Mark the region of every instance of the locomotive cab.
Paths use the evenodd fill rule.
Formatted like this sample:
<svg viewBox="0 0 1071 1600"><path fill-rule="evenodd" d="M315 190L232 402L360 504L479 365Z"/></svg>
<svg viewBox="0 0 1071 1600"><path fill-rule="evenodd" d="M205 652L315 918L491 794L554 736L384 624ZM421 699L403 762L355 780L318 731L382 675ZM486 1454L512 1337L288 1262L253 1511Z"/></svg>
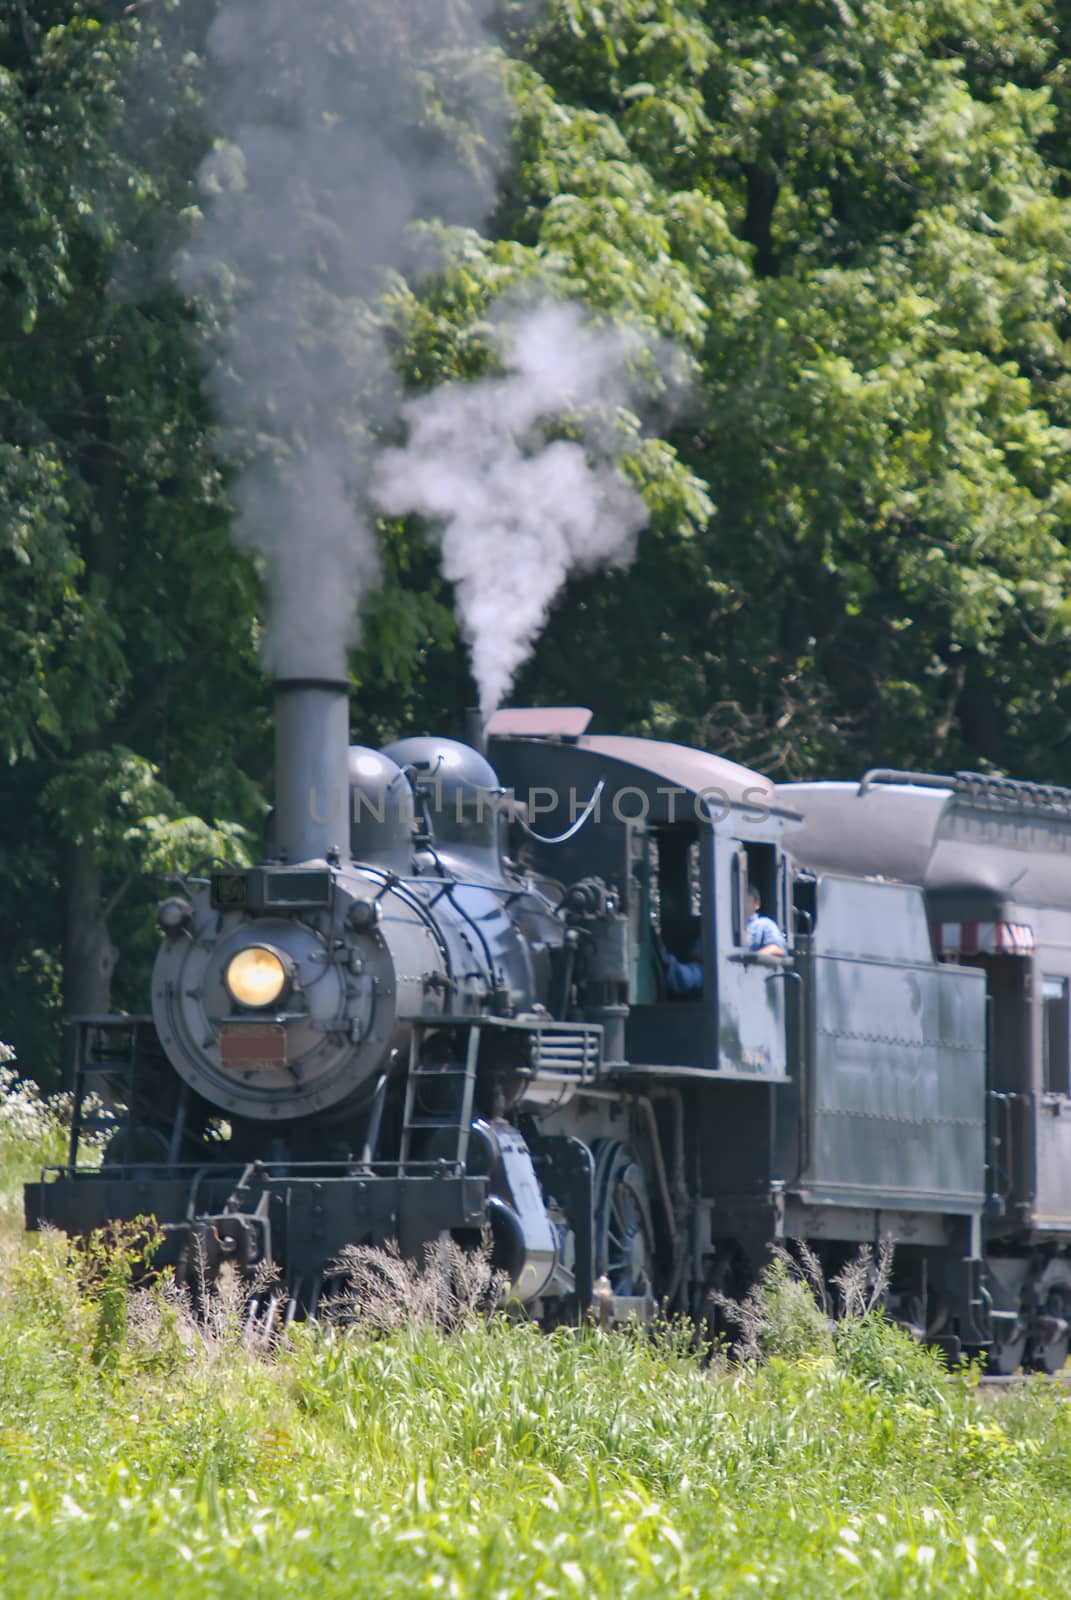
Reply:
<svg viewBox="0 0 1071 1600"><path fill-rule="evenodd" d="M760 774L713 755L668 743L628 737L554 733L551 712L542 733L529 712L499 712L488 727L497 770L520 798L534 799L540 835L526 846L538 870L563 881L594 871L611 887L623 910L629 947L621 966L621 999L628 1007L621 1055L636 1071L669 1068L782 1082L788 1065L786 989L782 962L755 958L746 941L748 886L758 886L764 910L792 937L789 897L792 874L783 846L784 810L773 801L773 788ZM665 953L691 968L689 989L675 987Z"/></svg>

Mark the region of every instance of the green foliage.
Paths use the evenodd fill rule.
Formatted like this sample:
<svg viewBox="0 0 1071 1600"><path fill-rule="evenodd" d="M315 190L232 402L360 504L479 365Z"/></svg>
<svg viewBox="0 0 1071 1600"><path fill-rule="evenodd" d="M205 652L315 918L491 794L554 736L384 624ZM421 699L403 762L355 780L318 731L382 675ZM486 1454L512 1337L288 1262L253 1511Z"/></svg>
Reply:
<svg viewBox="0 0 1071 1600"><path fill-rule="evenodd" d="M833 1333L837 1364L850 1376L871 1391L878 1392L889 1399L938 1408L946 1403L947 1371L942 1358L936 1351L919 1345L905 1330L887 1321L879 1309L860 1317L846 1317L836 1323Z"/></svg>
<svg viewBox="0 0 1071 1600"><path fill-rule="evenodd" d="M1067 674L1066 281L1070 216L1053 147L1054 97L1063 105L1056 9L1034 3L799 5L559 3L523 47L560 102L554 134L533 142L521 179L542 184L544 234L556 209L555 182L590 193L600 167L617 188L629 174L630 228L647 231L672 212L682 223L664 246L658 323L698 351L694 430L674 438L684 463L709 485L716 511L692 547L641 555L632 577L575 591L525 684L533 692L562 693L555 664L580 628L595 668L584 680L599 706L643 728L705 738L760 765L807 773L839 763L996 764L1060 776L1064 739L1052 686ZM614 636L630 637L630 660L647 696L617 674ZM578 153L572 169L558 158L556 138ZM615 229L600 221L598 252ZM645 294L642 263L632 301ZM699 320L684 312L692 292Z"/></svg>
<svg viewBox="0 0 1071 1600"><path fill-rule="evenodd" d="M12 1048L0 1043L0 1229L7 1212L12 1219L21 1212L23 1184L38 1177L43 1168L65 1163L68 1157L72 1103L69 1093L43 1094L34 1080L19 1076ZM90 1094L83 1100L83 1158L88 1165L95 1164L114 1129L111 1116L97 1096Z"/></svg>
<svg viewBox="0 0 1071 1600"><path fill-rule="evenodd" d="M761 1346L763 1356L791 1361L820 1358L832 1353L833 1345L829 1320L822 1305L818 1303L807 1281L790 1270L783 1260L776 1258L764 1272L759 1294L763 1318Z"/></svg>
<svg viewBox="0 0 1071 1600"><path fill-rule="evenodd" d="M41 803L63 836L89 841L102 866L111 874L128 874L141 870L163 875L190 870L196 863L217 858L243 863L248 859L247 832L240 824L222 822L211 826L195 816L175 815L176 798L160 780L156 766L119 745L105 751L93 751L70 763L42 792Z"/></svg>
<svg viewBox="0 0 1071 1600"><path fill-rule="evenodd" d="M161 102L152 68L157 24L137 7L43 5L7 7L0 25L0 183L6 220L0 259L0 301L22 332L0 344L0 707L8 772L0 782L5 812L21 820L9 835L0 1000L26 1069L55 1081L55 1033L43 1028L60 1006L92 1010L109 1001L71 970L112 934L128 955L114 999L145 1003L137 991L154 942L147 923L145 873L173 871L208 853L241 854L246 829L257 828L264 803L239 768L259 751L264 719L256 710L253 573L229 545L223 476L213 452L190 319L160 270L204 140L189 120L197 57L181 58ZM69 966L61 987L60 948Z"/></svg>
<svg viewBox="0 0 1071 1600"><path fill-rule="evenodd" d="M5 1045L0 1060L0 1211L17 1211L23 1183L36 1177L44 1166L58 1164L66 1159L69 1139L69 1103L65 1097L45 1098L32 1081L20 1079L13 1063L13 1052Z"/></svg>
<svg viewBox="0 0 1071 1600"><path fill-rule="evenodd" d="M832 1349L780 1356L752 1369L702 1365L681 1339L562 1330L548 1337L525 1325L472 1323L452 1335L414 1326L383 1338L298 1326L285 1347L259 1357L242 1347L238 1303L231 1335L210 1337L156 1290L128 1292L124 1318L114 1321L109 1364L93 1359L105 1284L127 1271L112 1247L105 1273L88 1272L81 1253L53 1236L9 1250L0 1302L0 1563L5 1588L28 1596L132 1591L180 1597L314 1587L327 1596L361 1594L733 1596L752 1589L806 1596L1051 1596L1061 1593L1068 1557L1071 1427L1061 1394L1040 1379L988 1404L968 1380L948 1374L879 1317L864 1317Z"/></svg>
<svg viewBox="0 0 1071 1600"><path fill-rule="evenodd" d="M115 1372L121 1365L126 1352L132 1282L143 1276L162 1240L161 1232L150 1220L141 1218L94 1233L86 1240L75 1245L75 1264L83 1297L95 1306L93 1336L89 1354L90 1362L101 1371Z"/></svg>

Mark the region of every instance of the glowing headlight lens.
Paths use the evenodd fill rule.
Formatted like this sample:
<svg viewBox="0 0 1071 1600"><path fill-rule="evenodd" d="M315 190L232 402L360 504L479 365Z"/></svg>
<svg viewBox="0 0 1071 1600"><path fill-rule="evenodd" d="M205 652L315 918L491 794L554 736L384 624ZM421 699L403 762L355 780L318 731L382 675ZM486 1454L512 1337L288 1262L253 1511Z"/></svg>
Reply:
<svg viewBox="0 0 1071 1600"><path fill-rule="evenodd" d="M224 975L225 984L233 999L242 1005L251 1008L261 1008L273 1004L281 995L286 986L288 974L283 961L278 954L263 946L249 946L236 954L227 965Z"/></svg>

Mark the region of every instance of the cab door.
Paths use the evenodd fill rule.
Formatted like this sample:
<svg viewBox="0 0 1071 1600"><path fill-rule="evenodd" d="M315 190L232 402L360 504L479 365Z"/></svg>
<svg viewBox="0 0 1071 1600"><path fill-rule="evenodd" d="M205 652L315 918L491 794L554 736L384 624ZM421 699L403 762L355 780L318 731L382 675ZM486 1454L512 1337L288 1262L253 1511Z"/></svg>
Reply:
<svg viewBox="0 0 1071 1600"><path fill-rule="evenodd" d="M749 881L756 880L763 896L762 911L777 921L790 938L782 920L786 880L783 857L774 845L743 840L713 829L708 835L713 859L713 937L717 1000L715 1058L720 1070L766 1078L780 1078L786 1075L786 988L793 980L790 965L766 958L756 958L746 949L747 895ZM769 878L768 889L761 879Z"/></svg>

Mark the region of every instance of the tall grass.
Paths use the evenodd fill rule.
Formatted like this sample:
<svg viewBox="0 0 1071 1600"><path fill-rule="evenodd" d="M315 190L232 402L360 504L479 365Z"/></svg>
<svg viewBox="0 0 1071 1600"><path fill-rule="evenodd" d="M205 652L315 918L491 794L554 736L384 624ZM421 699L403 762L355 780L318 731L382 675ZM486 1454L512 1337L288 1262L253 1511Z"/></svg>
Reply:
<svg viewBox="0 0 1071 1600"><path fill-rule="evenodd" d="M22 1213L22 1184L39 1176L44 1167L63 1164L68 1158L73 1098L67 1091L45 1096L34 1082L20 1077L14 1064L14 1051L0 1042L0 1227L10 1231ZM79 1149L79 1162L89 1166L99 1163L104 1148L117 1126L110 1109L93 1093L83 1099L83 1126Z"/></svg>
<svg viewBox="0 0 1071 1600"><path fill-rule="evenodd" d="M43 1166L66 1160L69 1134L70 1099L64 1095L45 1097L32 1081L20 1079L14 1064L14 1055L9 1046L0 1043L0 1214L11 1215L21 1211L21 1189L23 1183L37 1174Z"/></svg>
<svg viewBox="0 0 1071 1600"><path fill-rule="evenodd" d="M605 1334L593 1329L543 1335L527 1326L469 1316L453 1333L417 1322L382 1333L368 1327L300 1327L267 1354L244 1347L240 1287L229 1282L209 1317L198 1321L166 1282L131 1290L128 1245L99 1242L89 1257L55 1235L0 1246L0 1595L44 1596L323 1596L604 1597L1063 1596L1071 1564L1071 1412L1057 1387L1038 1382L993 1405L979 1404L973 1374L952 1375L874 1311L831 1325L785 1263L776 1264L758 1298L757 1358L743 1366L699 1360L682 1330Z"/></svg>

